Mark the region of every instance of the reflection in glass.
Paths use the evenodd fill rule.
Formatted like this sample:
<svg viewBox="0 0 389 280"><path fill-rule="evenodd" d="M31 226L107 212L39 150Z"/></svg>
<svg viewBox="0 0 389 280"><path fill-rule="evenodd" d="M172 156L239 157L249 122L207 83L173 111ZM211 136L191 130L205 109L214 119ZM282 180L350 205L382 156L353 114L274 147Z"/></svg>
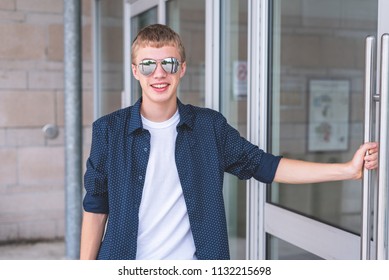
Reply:
<svg viewBox="0 0 389 280"><path fill-rule="evenodd" d="M283 240L268 234L267 237L267 242L270 246L271 250L268 250L267 255L267 259L278 260L319 260L323 259L311 253L293 245Z"/></svg>
<svg viewBox="0 0 389 280"><path fill-rule="evenodd" d="M167 24L177 32L181 37L185 46L187 67L185 76L182 79L178 91L178 96L183 103L187 103L199 106L204 106L205 102L205 0L199 0L195 1L191 0L172 0L167 2Z"/></svg>
<svg viewBox="0 0 389 280"><path fill-rule="evenodd" d="M377 1L352 1L344 0L322 1L278 0L273 2L272 35L270 48L273 52L271 59L271 122L269 126L271 133L271 149L272 153L309 161L334 163L349 161L363 140L363 108L364 48L365 36L376 34L377 18ZM359 233L361 224L361 181L345 181L339 182L290 186L286 184L274 184L270 187L268 200L273 203L355 233ZM333 120L321 129L313 130L317 135L322 134L321 141L329 141L333 138L342 141L342 145L331 144L319 145L318 139L309 134L309 127L322 112L315 111L316 101L323 105L316 108L327 108L327 113L332 113ZM337 92L341 101L345 101L342 108L349 110L346 114L335 114L334 110L339 110L340 104L334 104L334 98L327 98ZM334 122L344 122L339 126ZM325 90L329 94L322 94Z"/></svg>
<svg viewBox="0 0 389 280"><path fill-rule="evenodd" d="M247 137L247 33L248 21L247 16L247 1L230 0L221 2L221 54L220 110L227 119L229 123L239 131L243 137ZM230 247L232 259L245 259L246 223L246 181L242 181L231 175L225 175L224 195L226 204L226 211L229 234Z"/></svg>
<svg viewBox="0 0 389 280"><path fill-rule="evenodd" d="M96 100L95 117L96 118L114 111L121 108L121 93L123 89L123 60L123 15L122 11L123 7L123 0L113 0L111 1L96 1L95 10L96 8L96 29L94 34L95 70L95 96Z"/></svg>

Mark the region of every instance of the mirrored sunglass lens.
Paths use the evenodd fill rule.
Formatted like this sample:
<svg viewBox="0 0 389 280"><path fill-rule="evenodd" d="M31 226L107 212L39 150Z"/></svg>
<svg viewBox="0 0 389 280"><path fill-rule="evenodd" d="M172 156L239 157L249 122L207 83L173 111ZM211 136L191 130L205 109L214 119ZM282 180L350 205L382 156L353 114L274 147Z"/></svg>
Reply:
<svg viewBox="0 0 389 280"><path fill-rule="evenodd" d="M141 73L145 75L150 75L156 68L156 61L152 60L142 60L139 64L139 68Z"/></svg>
<svg viewBox="0 0 389 280"><path fill-rule="evenodd" d="M162 66L164 70L168 73L174 74L175 73L178 71L179 63L177 59L175 58L165 58L161 63Z"/></svg>

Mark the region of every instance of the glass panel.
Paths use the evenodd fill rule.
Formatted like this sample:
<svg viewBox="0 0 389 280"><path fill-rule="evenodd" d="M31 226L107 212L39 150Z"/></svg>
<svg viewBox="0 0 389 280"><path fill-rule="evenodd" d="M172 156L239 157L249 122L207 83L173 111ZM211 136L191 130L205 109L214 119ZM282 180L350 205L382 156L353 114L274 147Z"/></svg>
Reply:
<svg viewBox="0 0 389 280"><path fill-rule="evenodd" d="M272 31L271 45L269 49L273 51L271 58L271 122L269 126L271 138L271 152L292 158L320 162L345 162L351 159L354 152L363 140L364 96L364 45L366 35L376 35L378 9L376 0L366 1L342 0L321 1L317 0L273 0ZM361 181L345 181L341 182L290 186L286 184L274 184L269 188L270 202L355 233L360 233L361 221Z"/></svg>
<svg viewBox="0 0 389 280"><path fill-rule="evenodd" d="M100 65L98 75L101 79L95 83L99 83L96 89L97 93L97 97L100 101L99 107L96 111L98 112L96 118L121 108L121 93L123 89L123 45L123 0L113 0L111 1L97 1L100 8L99 18L95 21L100 25L96 27L99 33L101 42L94 42L99 44L100 56L96 65Z"/></svg>
<svg viewBox="0 0 389 280"><path fill-rule="evenodd" d="M140 30L145 27L152 24L158 23L158 9L159 8L155 7L131 18L131 43L135 38L135 37ZM135 103L140 97L141 95L141 88L139 83L131 74L131 96L132 100L131 104Z"/></svg>
<svg viewBox="0 0 389 280"><path fill-rule="evenodd" d="M267 236L267 242L270 246L267 248L271 248L267 253L267 259L276 260L319 260L323 259L318 256L308 252L285 241L269 234Z"/></svg>
<svg viewBox="0 0 389 280"><path fill-rule="evenodd" d="M228 120L231 125L238 129L242 136L246 137L247 133L247 45L248 26L247 11L248 6L247 1L231 0L221 2L221 60L220 105L221 111ZM246 221L246 181L242 181L231 175L226 175L224 191L226 206L227 221L228 225L231 254L231 259L245 259Z"/></svg>
<svg viewBox="0 0 389 280"><path fill-rule="evenodd" d="M173 0L167 2L167 24L177 32L181 37L185 46L187 67L186 73L181 82L178 92L178 96L183 103L189 103L193 105L202 106L205 104L205 0L196 1L190 0Z"/></svg>

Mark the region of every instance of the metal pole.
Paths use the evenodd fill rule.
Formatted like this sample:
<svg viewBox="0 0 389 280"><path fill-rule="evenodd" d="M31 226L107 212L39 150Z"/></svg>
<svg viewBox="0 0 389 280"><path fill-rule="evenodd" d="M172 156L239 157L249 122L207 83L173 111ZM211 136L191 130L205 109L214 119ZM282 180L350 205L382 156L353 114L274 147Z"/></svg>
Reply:
<svg viewBox="0 0 389 280"><path fill-rule="evenodd" d="M80 0L64 0L64 61L65 83L65 183L66 217L65 225L66 229L65 237L66 245L66 257L69 259L78 259L79 255L82 211L81 205L82 193L82 95L82 88L81 31L81 5Z"/></svg>
<svg viewBox="0 0 389 280"><path fill-rule="evenodd" d="M368 142L372 141L373 124L372 119L374 87L373 85L374 75L374 62L375 54L374 56L375 37L371 36L368 36L365 41L365 109L364 132L364 142ZM367 260L371 259L370 246L371 248L371 213L372 215L371 206L371 177L371 171L364 168L362 190L362 212L361 245L361 260Z"/></svg>

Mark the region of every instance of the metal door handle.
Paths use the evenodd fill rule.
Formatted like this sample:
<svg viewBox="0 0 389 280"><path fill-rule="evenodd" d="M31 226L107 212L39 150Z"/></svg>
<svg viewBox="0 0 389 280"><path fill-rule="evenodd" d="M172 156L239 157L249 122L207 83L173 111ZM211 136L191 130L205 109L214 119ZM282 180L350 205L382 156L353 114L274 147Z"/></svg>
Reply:
<svg viewBox="0 0 389 280"><path fill-rule="evenodd" d="M364 89L365 97L365 107L364 130L364 142L370 142L372 139L372 121L374 81L374 54L375 38L371 36L366 37L365 50L365 85ZM361 259L365 260L370 259L370 244L371 234L370 230L371 226L371 206L370 202L371 192L371 172L364 168L363 181L362 210L362 218L361 241Z"/></svg>
<svg viewBox="0 0 389 280"><path fill-rule="evenodd" d="M388 167L387 163L388 159L388 151L387 147L388 143L388 122L387 124L388 116L388 92L389 66L389 34L383 34L381 41L381 64L380 87L380 114L379 161L379 170L378 168L379 175L377 193L378 191L377 212L376 247L377 259L386 259L385 237L386 233L385 225L386 213L386 203L387 195L386 191L387 185L387 179Z"/></svg>

